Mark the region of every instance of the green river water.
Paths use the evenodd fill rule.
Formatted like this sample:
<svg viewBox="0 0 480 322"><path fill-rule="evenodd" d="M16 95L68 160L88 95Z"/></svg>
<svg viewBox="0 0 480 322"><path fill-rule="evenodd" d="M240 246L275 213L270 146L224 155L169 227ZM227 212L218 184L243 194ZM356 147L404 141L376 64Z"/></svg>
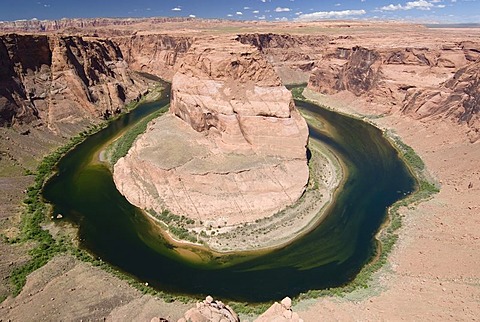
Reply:
<svg viewBox="0 0 480 322"><path fill-rule="evenodd" d="M296 101L297 107L323 124L322 128L313 128L310 124L310 136L321 141L342 160L348 169L348 177L324 220L313 231L284 247L259 255L232 255L216 258L212 256L206 264L193 263L180 256L176 249L163 239L156 226L118 192L113 182L112 175L107 166L96 161L98 150L124 129L168 103L168 96L158 101L140 104L136 109L114 121L105 129L90 137L65 156L58 165L58 174L47 183L43 192L44 199L53 205L55 213L60 213L68 220L77 226L81 246L110 264L157 289L175 294L202 296L207 294L224 299L252 302L261 302L296 295L309 290L338 286L348 283L375 254L376 242L374 237L385 219L387 207L414 190L415 181L396 151L378 129L366 123L302 101ZM334 128L327 132L324 128Z"/></svg>

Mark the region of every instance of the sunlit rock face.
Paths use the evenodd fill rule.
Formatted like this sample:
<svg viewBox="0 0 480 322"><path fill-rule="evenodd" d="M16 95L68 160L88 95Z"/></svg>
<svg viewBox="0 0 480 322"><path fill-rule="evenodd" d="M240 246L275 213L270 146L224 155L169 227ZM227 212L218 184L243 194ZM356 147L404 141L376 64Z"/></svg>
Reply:
<svg viewBox="0 0 480 322"><path fill-rule="evenodd" d="M272 67L253 46L245 45L233 40L216 38L198 41L192 45L177 67L177 73L173 76L170 113L152 122L145 134L138 139L126 157L120 160L115 166L114 176L117 186L130 202L142 208L158 211L168 209L174 213L222 226L255 220L275 213L298 200L304 191L309 176L306 155L308 132L306 123L295 107L291 94L283 85Z"/></svg>

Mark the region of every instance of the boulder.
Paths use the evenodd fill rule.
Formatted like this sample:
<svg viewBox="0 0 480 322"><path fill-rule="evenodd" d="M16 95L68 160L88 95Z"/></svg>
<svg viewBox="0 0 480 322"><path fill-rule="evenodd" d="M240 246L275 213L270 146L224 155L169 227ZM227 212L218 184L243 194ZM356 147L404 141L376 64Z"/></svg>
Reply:
<svg viewBox="0 0 480 322"><path fill-rule="evenodd" d="M207 322L211 321L226 322L239 322L240 320L238 316L229 306L224 304L220 301L215 301L211 296L207 296L205 300L197 303L196 307L189 310L185 313L184 318L180 319L179 322L187 321L194 322Z"/></svg>
<svg viewBox="0 0 480 322"><path fill-rule="evenodd" d="M271 321L280 322L304 322L297 313L293 312L291 308L292 301L289 297L285 297L280 303L276 302L266 311L257 318L254 322L273 322Z"/></svg>

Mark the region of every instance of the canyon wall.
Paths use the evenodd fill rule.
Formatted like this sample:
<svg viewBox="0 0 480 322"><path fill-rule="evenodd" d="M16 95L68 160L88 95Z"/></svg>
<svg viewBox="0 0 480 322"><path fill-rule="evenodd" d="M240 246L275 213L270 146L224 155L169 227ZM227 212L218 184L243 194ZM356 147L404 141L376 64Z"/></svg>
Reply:
<svg viewBox="0 0 480 322"><path fill-rule="evenodd" d="M194 40L193 37L179 35L153 34L140 34L126 37L116 37L112 39L118 45L121 50L123 57L131 69L155 75L165 80L171 81L175 72L174 67L176 63L186 52L190 48L191 44Z"/></svg>
<svg viewBox="0 0 480 322"><path fill-rule="evenodd" d="M323 35L253 34L244 34L236 36L240 42L256 46L268 60L272 63L285 83L300 83L304 79L308 80L308 87L325 95L339 95L340 100L343 93L351 93L357 97L357 102L362 102L368 114L368 105L372 105L372 113L403 113L407 116L430 121L436 118L445 118L466 127L472 141L479 139L478 105L474 105L478 98L475 85L478 77L475 71L476 62L480 59L480 42L447 37L415 35L410 39L397 39L398 35L383 38L366 33L350 31L338 36L327 32ZM379 26L378 34L384 26ZM424 28L424 34L430 32Z"/></svg>
<svg viewBox="0 0 480 322"><path fill-rule="evenodd" d="M178 63L198 36L186 32L168 31L170 27L191 23L190 19L168 18L128 19L67 19L59 21L19 21L0 24L0 29L21 29L65 32L76 28L92 34L99 33L110 38L52 35L39 36L7 34L0 37L1 73L0 125L8 125L17 122L28 122L49 116L48 123L62 122L69 118L76 121L116 110L118 106L144 92L146 79L132 72L148 73L172 81ZM310 35L306 34L252 33L236 34L236 41L256 47L286 84L308 82L308 87L323 94L332 95L351 93L366 105L372 103L372 112L384 114L400 112L408 116L428 121L438 118L447 118L467 128L472 141L477 140L479 130L475 91L465 88L475 88L475 62L480 58L480 43L474 40L422 38L401 41L393 37L380 40L345 31L338 35L329 33ZM459 81L464 85L452 85L465 68L471 71ZM147 26L154 26L156 31L146 31ZM129 25L144 31L131 30ZM165 32L157 31L161 25Z"/></svg>
<svg viewBox="0 0 480 322"><path fill-rule="evenodd" d="M471 130L471 136L475 139L479 137L480 123L479 115L480 109L480 60L457 70L455 74L449 79L441 84L438 88L430 89L420 89L412 88L408 89L402 107L402 112L416 118L421 119L423 118L432 119L445 116L450 118L459 123L463 123L469 126Z"/></svg>
<svg viewBox="0 0 480 322"><path fill-rule="evenodd" d="M351 92L366 104L373 103L383 106L383 113L391 113L400 112L410 117L431 121L437 118L444 118L465 126L472 141L476 141L480 136L480 125L478 121L478 80L478 63L480 58L479 51L473 48L480 48L480 44L474 46L470 43L459 42L454 46L444 46L436 50L421 48L368 49L363 47L339 48L331 57L337 60L336 64L319 64L310 76L308 87L324 94L332 95L345 91ZM338 59L345 60L339 64Z"/></svg>
<svg viewBox="0 0 480 322"><path fill-rule="evenodd" d="M108 116L121 110L125 103L140 97L148 88L148 82L142 77L131 71L123 58L120 48L112 40L69 36L7 34L0 37L0 126L9 126L21 123L31 123L35 126L46 126L50 129L60 133L64 130L68 131L69 126Z"/></svg>
<svg viewBox="0 0 480 322"><path fill-rule="evenodd" d="M282 79L283 83L288 84L293 84L306 83L312 70L315 66L315 62L321 60L322 56L322 50L328 43L331 37L321 36L277 34L270 33L266 34L243 34L237 35L237 40L244 44L249 44L255 46L274 67L276 71Z"/></svg>

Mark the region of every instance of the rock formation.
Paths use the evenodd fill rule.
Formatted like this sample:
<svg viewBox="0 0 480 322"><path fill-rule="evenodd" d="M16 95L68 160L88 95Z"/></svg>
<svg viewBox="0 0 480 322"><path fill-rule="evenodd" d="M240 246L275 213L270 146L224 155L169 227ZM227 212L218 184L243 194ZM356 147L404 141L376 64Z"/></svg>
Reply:
<svg viewBox="0 0 480 322"><path fill-rule="evenodd" d="M334 95L343 91L351 92L362 99L365 105L374 104L384 113L390 113L399 111L413 117L428 120L439 118L451 119L456 123L467 125L469 135L473 141L477 140L480 126L477 120L478 109L474 107L478 93L475 85L478 80L478 63L470 62L480 58L476 45L469 42L463 42L458 44L444 45L436 50L424 48L382 48L374 50L361 47L341 48L326 53L326 57L330 57L329 62L321 63L316 62L316 67L310 76L308 87L323 94Z"/></svg>
<svg viewBox="0 0 480 322"><path fill-rule="evenodd" d="M237 40L244 44L251 44L258 48L267 60L273 64L276 71L282 79L283 83L307 83L310 72L314 69L315 61L321 60L322 56L321 48L325 48L329 41L329 37L325 36L297 35L281 34L275 34L271 33L265 34L257 34L241 34L237 36Z"/></svg>
<svg viewBox="0 0 480 322"><path fill-rule="evenodd" d="M125 37L117 37L113 39L119 46L125 60L131 69L159 76L163 79L171 81L175 72L174 67L178 59L182 57L189 48L193 41L193 37L181 36L172 36L164 34L141 34Z"/></svg>
<svg viewBox="0 0 480 322"><path fill-rule="evenodd" d="M233 310L232 308L224 304L220 301L215 301L211 296L207 296L205 300L196 304L196 307L189 310L185 313L184 318L180 318L178 322L207 322L211 321L226 322L239 322L240 320L237 314Z"/></svg>
<svg viewBox="0 0 480 322"><path fill-rule="evenodd" d="M276 302L266 311L257 318L254 322L273 322L271 321L280 322L303 322L303 318L302 320L297 313L292 311L292 302L290 298L286 296L280 303Z"/></svg>
<svg viewBox="0 0 480 322"><path fill-rule="evenodd" d="M460 123L467 124L471 130L469 134L472 141L476 141L480 136L480 121L479 117L480 107L480 60L476 62L459 69L454 76L442 84L439 88L431 89L424 89L410 88L407 92L402 110L405 113L411 115L416 118L436 118L446 116Z"/></svg>
<svg viewBox="0 0 480 322"><path fill-rule="evenodd" d="M355 47L346 53L340 50L340 56L349 56L347 61L342 67L332 66L326 66L323 68L317 68L310 76L309 86L325 94L332 94L343 90L347 90L358 96L375 88L381 79L381 57L377 52L361 47Z"/></svg>
<svg viewBox="0 0 480 322"><path fill-rule="evenodd" d="M295 108L291 93L284 87L272 67L254 47L223 39L205 39L194 43L181 62L173 79L170 114L156 120L136 142L126 157L119 160L114 169L114 179L119 190L132 203L144 209L153 209L158 213L167 208L175 214L186 216L208 225L220 226L241 224L271 215L296 201L303 193L309 176L306 158L306 146L308 135L306 123Z"/></svg>
<svg viewBox="0 0 480 322"><path fill-rule="evenodd" d="M211 321L226 322L236 322L240 321L239 317L229 306L224 304L220 301L215 301L211 296L207 296L204 301L196 303L196 307L189 310L185 313L184 317L178 320L178 322L207 322ZM276 302L268 309L256 319L253 322L304 322L297 313L292 311L292 301L289 297L285 297L280 303Z"/></svg>
<svg viewBox="0 0 480 322"><path fill-rule="evenodd" d="M57 132L68 131L68 125L83 124L90 119L96 119L106 115L110 115L121 109L125 103L134 99L146 92L148 85L144 79L129 70L117 45L109 40L62 36L42 36L9 34L0 36L0 126L10 125L20 122L30 123L37 120L36 125L42 124Z"/></svg>

